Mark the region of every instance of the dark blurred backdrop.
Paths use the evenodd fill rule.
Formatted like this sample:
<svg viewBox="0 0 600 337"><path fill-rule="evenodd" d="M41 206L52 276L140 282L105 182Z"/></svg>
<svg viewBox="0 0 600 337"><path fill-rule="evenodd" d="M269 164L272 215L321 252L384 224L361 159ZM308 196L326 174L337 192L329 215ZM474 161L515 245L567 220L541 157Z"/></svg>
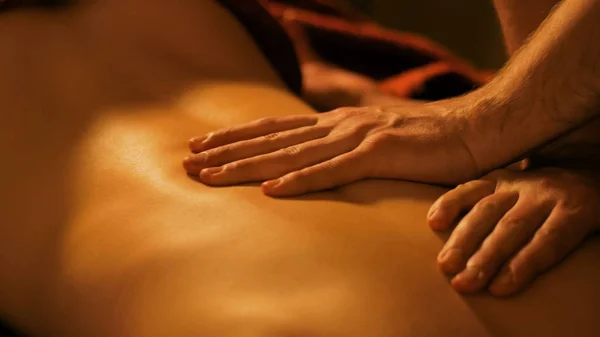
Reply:
<svg viewBox="0 0 600 337"><path fill-rule="evenodd" d="M506 59L505 49L502 42L499 24L491 0L349 0L384 25L403 30L419 33L445 45L457 53L481 67L490 68L499 68Z"/></svg>

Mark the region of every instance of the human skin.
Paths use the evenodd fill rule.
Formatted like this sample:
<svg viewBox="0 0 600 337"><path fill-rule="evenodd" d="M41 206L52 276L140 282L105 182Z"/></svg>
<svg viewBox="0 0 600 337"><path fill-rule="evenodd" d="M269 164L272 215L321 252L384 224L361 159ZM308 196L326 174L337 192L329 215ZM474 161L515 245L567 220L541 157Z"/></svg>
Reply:
<svg viewBox="0 0 600 337"><path fill-rule="evenodd" d="M218 186L253 181L265 181L264 192L272 196L289 196L323 189L366 178L391 178L450 185L464 182L526 157L595 117L598 112L598 93L600 89L598 66L600 47L595 43L600 35L597 19L600 14L600 0L569 0L562 3L492 81L481 88L461 97L418 105L374 107L370 110L340 109L319 117L312 127L297 128L273 121L275 128L254 124L219 130L197 137L190 149L196 154L189 157L186 166L190 173L198 174L203 182ZM331 114L342 120L348 115L361 115L360 119L345 127L330 125ZM325 177L334 172L341 173L351 169L352 173L332 184ZM235 129L249 129L253 137L240 139ZM290 142L287 136L303 132L298 141ZM323 136L316 130L324 126L332 131ZM414 151L421 146L430 152ZM309 191L298 186L310 186ZM199 145L209 137L211 141ZM275 141L273 135L282 136Z"/></svg>
<svg viewBox="0 0 600 337"><path fill-rule="evenodd" d="M322 110L333 110L342 107L366 107L370 106L381 107L393 107L400 112L407 107L419 110L424 102L397 98L380 91L375 80L326 64L313 55L303 65L303 74L305 86L305 99L314 106L318 107ZM528 152L527 156L531 164L537 166L554 166L574 168L599 168L600 164L597 159L600 142L600 118L596 117L567 133L546 144ZM502 28L508 55L512 56L518 49L522 47L557 5L560 1L554 0L495 0L494 2ZM308 48L304 45L303 50Z"/></svg>
<svg viewBox="0 0 600 337"><path fill-rule="evenodd" d="M537 168L524 171L498 170L481 179L472 181L459 186L440 197L432 206L428 215L429 223L434 230L442 231L452 229L452 233L438 257L440 269L452 276L451 283L456 290L466 293L488 288L492 294L500 296L512 295L526 288L540 275L560 262L586 239L600 230L600 214L597 207L600 202L600 178L596 171L553 168Z"/></svg>
<svg viewBox="0 0 600 337"><path fill-rule="evenodd" d="M18 11L0 18L0 62L11 65L0 79L0 147L5 159L0 169L2 223L0 229L0 312L12 324L33 337L109 336L130 337L221 335L234 336L320 335L325 336L530 336L534 334L596 336L600 326L594 313L600 298L600 274L595 266L600 250L597 241L591 242L567 263L540 282L539 286L519 297L502 302L487 296L464 298L454 292L433 262L443 241L426 228L424 218L428 205L443 191L439 188L408 183L371 180L293 200L280 200L264 197L256 185L220 189L207 187L185 176L178 159L187 152L186 136L270 116L285 116L288 110L309 115L315 113L287 91L239 25L223 10L210 1L106 1L61 12Z"/></svg>
<svg viewBox="0 0 600 337"><path fill-rule="evenodd" d="M563 259L565 255L573 251L583 239L596 232L599 224L596 211L600 187L597 183L598 151L600 119L596 118L581 128L564 136L532 154L527 161L528 172L499 171L481 180L472 181L457 187L440 198L432 207L429 213L429 225L436 230L453 230L452 235L438 256L439 267L453 277L452 284L460 292L475 292L487 287L495 295L509 295L519 291L534 281L536 277ZM496 0L495 4L500 17L509 53L514 53L538 27L559 1L542 0L530 1ZM461 220L458 212L468 214ZM542 168L543 166L564 168Z"/></svg>

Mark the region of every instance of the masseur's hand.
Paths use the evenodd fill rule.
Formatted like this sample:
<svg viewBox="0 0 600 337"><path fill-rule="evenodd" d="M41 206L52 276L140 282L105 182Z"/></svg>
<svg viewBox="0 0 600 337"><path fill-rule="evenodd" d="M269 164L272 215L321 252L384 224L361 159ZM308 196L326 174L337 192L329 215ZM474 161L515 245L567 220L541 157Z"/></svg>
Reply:
<svg viewBox="0 0 600 337"><path fill-rule="evenodd" d="M262 181L264 194L275 196L289 196L327 189L365 178L387 178L446 184L461 182L476 177L478 170L461 136L467 122L458 111L449 108L453 103L448 101L425 104L412 104L390 108L345 108L318 115L305 115L263 119L244 125L218 131L190 140L190 148L194 154L184 160L184 166L190 174L199 175L201 181L210 185L228 185Z"/></svg>
<svg viewBox="0 0 600 337"><path fill-rule="evenodd" d="M586 237L600 228L600 178L587 171L571 171L549 168L518 172L500 169L483 178L461 185L444 195L432 205L429 215L430 226L436 230L447 230L458 221L458 223L438 257L438 263L443 271L454 276L451 282L455 289L462 292L473 292L488 287L492 294L500 296L513 294L531 283L538 275L557 263L578 246ZM465 217L459 219L466 212Z"/></svg>

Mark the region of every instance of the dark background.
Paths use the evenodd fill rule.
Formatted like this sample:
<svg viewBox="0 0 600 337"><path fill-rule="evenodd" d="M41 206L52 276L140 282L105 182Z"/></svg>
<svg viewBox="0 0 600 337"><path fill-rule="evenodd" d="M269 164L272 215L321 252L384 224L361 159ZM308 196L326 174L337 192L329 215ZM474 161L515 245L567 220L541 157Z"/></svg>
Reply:
<svg viewBox="0 0 600 337"><path fill-rule="evenodd" d="M471 61L477 66L492 69L501 67L506 59L504 46L502 42L499 24L491 0L348 0L363 9L379 22L387 26L424 35L448 47L461 56Z"/></svg>

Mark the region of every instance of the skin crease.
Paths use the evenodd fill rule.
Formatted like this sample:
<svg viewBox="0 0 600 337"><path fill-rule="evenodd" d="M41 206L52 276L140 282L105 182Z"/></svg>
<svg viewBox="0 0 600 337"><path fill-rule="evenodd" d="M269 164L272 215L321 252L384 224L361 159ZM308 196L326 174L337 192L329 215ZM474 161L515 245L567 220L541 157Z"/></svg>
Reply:
<svg viewBox="0 0 600 337"><path fill-rule="evenodd" d="M431 202L443 192L440 188L403 182L370 180L288 201L264 197L256 185L222 189L206 187L182 174L179 160L188 151L184 138L200 132L241 124L266 116L284 117L291 111L311 116L315 113L285 89L239 24L212 1L130 1L118 0L65 12L20 11L0 18L0 61L11 65L0 79L0 149L6 159L0 167L2 221L0 226L0 311L6 320L32 337L113 336L117 337L192 336L508 336L596 336L600 326L595 313L600 297L600 274L595 267L600 252L598 242L591 242L524 295L501 302L488 296L462 297L455 293L433 262L443 240L425 227L424 216Z"/></svg>

